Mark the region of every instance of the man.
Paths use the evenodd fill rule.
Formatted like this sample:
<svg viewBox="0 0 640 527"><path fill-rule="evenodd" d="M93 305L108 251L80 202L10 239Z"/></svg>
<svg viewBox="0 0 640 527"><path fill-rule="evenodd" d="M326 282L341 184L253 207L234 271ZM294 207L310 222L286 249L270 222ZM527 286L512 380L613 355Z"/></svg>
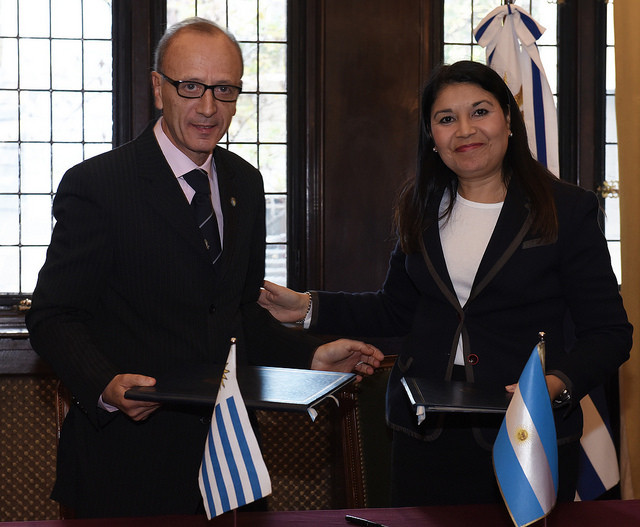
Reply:
<svg viewBox="0 0 640 527"><path fill-rule="evenodd" d="M243 66L239 46L224 30L204 19L190 19L169 29L159 44L152 79L155 103L163 115L131 143L77 165L67 172L59 186L53 209L57 220L45 264L40 273L27 321L33 348L49 362L71 392L75 402L64 423L59 445L57 478L52 497L84 517L195 513L201 501L196 478L209 425L205 409L164 405L124 399L125 391L135 385L151 386L160 377L190 365L225 363L231 337L237 337L239 364L247 363L371 373L382 357L381 351L357 341L341 340L325 345L281 326L256 303L263 279L265 247L265 207L261 174L246 162L216 145L229 128L240 90ZM199 228L190 205L196 192L185 174L199 168L206 172L213 208L217 227L205 235Z"/></svg>

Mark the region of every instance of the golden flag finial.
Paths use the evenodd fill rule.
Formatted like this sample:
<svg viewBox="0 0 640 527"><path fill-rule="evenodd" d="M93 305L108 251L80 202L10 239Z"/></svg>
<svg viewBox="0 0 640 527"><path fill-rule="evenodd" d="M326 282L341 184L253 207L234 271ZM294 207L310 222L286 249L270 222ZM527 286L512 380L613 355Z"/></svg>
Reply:
<svg viewBox="0 0 640 527"><path fill-rule="evenodd" d="M545 352L546 354L545 346L545 342L544 338L546 334L542 331L538 333L539 339L538 346L537 344L539 356L541 361L543 373L546 373L545 360Z"/></svg>

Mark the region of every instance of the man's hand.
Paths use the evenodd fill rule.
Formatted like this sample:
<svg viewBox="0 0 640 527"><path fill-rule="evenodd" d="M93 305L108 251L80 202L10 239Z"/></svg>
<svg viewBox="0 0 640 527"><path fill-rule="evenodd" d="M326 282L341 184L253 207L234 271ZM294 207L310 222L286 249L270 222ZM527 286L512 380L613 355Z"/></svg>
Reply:
<svg viewBox="0 0 640 527"><path fill-rule="evenodd" d="M135 374L119 374L113 378L102 393L102 400L106 403L116 407L128 416L135 421L141 421L147 419L160 405L160 403L140 401L125 399L124 395L127 390L135 386L155 386L156 380L152 377Z"/></svg>
<svg viewBox="0 0 640 527"><path fill-rule="evenodd" d="M309 303L309 298L307 294L303 293L299 293L287 288L265 280L258 302L262 307L266 309L280 322L295 322L305 317Z"/></svg>
<svg viewBox="0 0 640 527"><path fill-rule="evenodd" d="M349 372L353 372L357 374L357 382L362 381L362 375L369 375L375 372L375 368L380 367L380 361L384 358L384 354L378 349L372 345L358 341L346 339L340 339L321 346L316 349L312 360L311 369L328 371Z"/></svg>

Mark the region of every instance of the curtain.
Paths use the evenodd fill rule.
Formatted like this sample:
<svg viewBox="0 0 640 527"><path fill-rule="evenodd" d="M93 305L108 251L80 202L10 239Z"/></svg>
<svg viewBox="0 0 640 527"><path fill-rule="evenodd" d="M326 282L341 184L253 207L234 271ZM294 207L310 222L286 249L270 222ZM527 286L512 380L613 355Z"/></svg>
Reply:
<svg viewBox="0 0 640 527"><path fill-rule="evenodd" d="M621 227L622 294L630 320L635 329L635 341L629 361L622 366L620 373L621 453L621 489L623 499L640 499L640 346L637 339L640 334L640 224L639 217L640 201L640 91L640 2L636 0L614 0L614 11L616 80L616 110L617 122Z"/></svg>

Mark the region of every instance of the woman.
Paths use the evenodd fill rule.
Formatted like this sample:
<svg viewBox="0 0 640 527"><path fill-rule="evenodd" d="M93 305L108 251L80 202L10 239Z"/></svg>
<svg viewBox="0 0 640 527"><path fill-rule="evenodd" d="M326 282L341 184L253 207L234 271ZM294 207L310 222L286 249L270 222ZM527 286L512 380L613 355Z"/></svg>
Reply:
<svg viewBox="0 0 640 527"><path fill-rule="evenodd" d="M394 218L399 238L381 291L361 294L314 292L307 296L266 282L260 302L282 321L293 321L309 315L313 329L325 333L366 336L407 335L391 375L387 395L387 421L393 429L392 500L394 506L491 502L500 500L491 461L491 448L503 416L476 414L432 414L419 426L400 381L403 376L470 381L481 385L506 386L511 392L542 330L546 336L546 377L551 400L566 400L555 412L559 451L559 500L574 500L582 419L579 400L597 385L607 380L629 356L632 330L623 307L604 237L597 224L598 204L595 194L558 180L532 157L519 107L507 86L493 70L479 63L464 61L437 69L423 93L417 175L401 191Z"/></svg>

